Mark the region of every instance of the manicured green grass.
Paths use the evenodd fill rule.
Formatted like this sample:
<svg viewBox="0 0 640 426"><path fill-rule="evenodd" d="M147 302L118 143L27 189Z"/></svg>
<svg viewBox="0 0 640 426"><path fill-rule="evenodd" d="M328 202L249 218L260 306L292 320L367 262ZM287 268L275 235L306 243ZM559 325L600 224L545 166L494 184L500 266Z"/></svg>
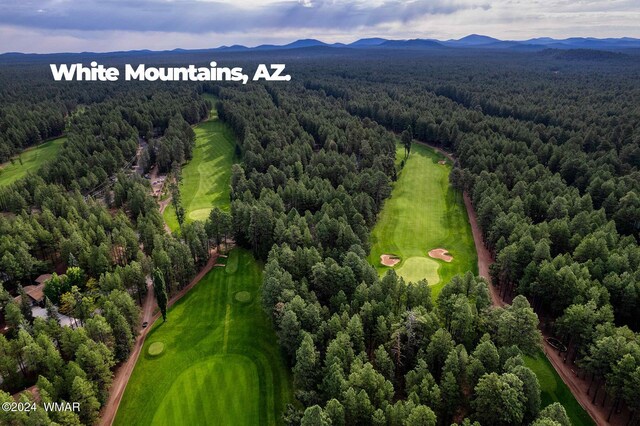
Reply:
<svg viewBox="0 0 640 426"><path fill-rule="evenodd" d="M260 306L259 297L261 278L261 268L248 251L237 249L232 252L229 260L236 259L237 269L234 273L216 267L198 284L169 310L167 322L157 321L147 337L142 351L126 389L115 420L114 425L269 425L282 423L281 415L287 404L293 400L291 378L282 356L269 318ZM148 356L148 348L155 342L164 342L164 351L156 357ZM236 301L235 295L240 292L248 292L250 300Z"/></svg>
<svg viewBox="0 0 640 426"><path fill-rule="evenodd" d="M536 375L540 384L541 390L541 407L545 407L555 402L561 403L564 407L571 421L574 426L589 425L594 425L594 423L589 415L577 401L569 389L559 376L549 361L543 353L541 351L534 357L527 356L524 358L526 366L530 368Z"/></svg>
<svg viewBox="0 0 640 426"><path fill-rule="evenodd" d="M369 261L383 275L389 268L381 265L379 257L383 254L392 254L401 258L401 262L395 266L396 272L407 281L414 282L426 277L429 284L436 286L432 289L436 295L444 284L455 274L471 271L477 275L477 258L472 233L461 193L450 186L448 177L451 170L451 164L437 164L445 158L428 147L414 143L411 154L394 186L391 197L386 201L372 234L372 247ZM428 257L428 252L436 248L446 248L453 257L453 261L449 263ZM404 156L403 149L398 147L397 156Z"/></svg>
<svg viewBox="0 0 640 426"><path fill-rule="evenodd" d="M226 257L225 268L225 272L229 274L233 274L237 271L238 267L239 257L239 252L234 250L235 251L230 252L227 258Z"/></svg>
<svg viewBox="0 0 640 426"><path fill-rule="evenodd" d="M231 166L237 159L235 155L235 138L230 128L219 120L214 108L209 119L195 127L196 141L193 153L193 158L182 168L182 180L180 184L180 191L187 220L206 220L212 208L217 207L227 210L229 206ZM174 207L170 205L165 209L164 216L166 222L172 231L176 231L179 227ZM216 99L209 95L203 95L214 103Z"/></svg>
<svg viewBox="0 0 640 426"><path fill-rule="evenodd" d="M0 165L0 186L8 185L25 176L29 172L35 172L47 161L53 160L66 139L66 137L61 137L27 149L11 162Z"/></svg>
<svg viewBox="0 0 640 426"><path fill-rule="evenodd" d="M157 356L161 354L164 350L164 345L162 342L156 341L149 346L148 350L148 354L151 356Z"/></svg>

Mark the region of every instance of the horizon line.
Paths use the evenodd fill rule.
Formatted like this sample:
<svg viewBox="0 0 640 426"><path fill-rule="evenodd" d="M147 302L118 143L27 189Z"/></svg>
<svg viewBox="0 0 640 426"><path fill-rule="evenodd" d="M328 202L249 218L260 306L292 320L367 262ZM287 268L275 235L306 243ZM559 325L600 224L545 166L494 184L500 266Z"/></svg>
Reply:
<svg viewBox="0 0 640 426"><path fill-rule="evenodd" d="M239 48L254 49L262 47L285 47L294 43L304 41L310 41L322 43L328 47L332 47L339 46L348 47L360 41L366 40L379 39L386 41L410 41L417 40L438 42L442 43L459 42L470 37L476 37L489 38L499 42L512 42L519 43L528 42L536 40L549 40L557 42L561 42L569 40L592 40L596 41L617 40L623 40L636 41L640 42L640 38L627 36L611 37L575 36L560 38L545 36L532 37L523 39L502 39L484 34L472 33L456 39L451 38L447 39L429 38L415 37L417 38L387 38L378 36L362 37L346 43L340 42L325 42L318 38L308 37L295 39L281 44L263 43L251 46L237 43L219 45L214 47L192 48L177 47L172 49L162 49L156 50L145 48L122 50L88 51L67 51L40 53L36 52L14 51L8 51L0 52L0 56L15 54L16 55L31 55L36 56L57 55L125 53L136 52L155 52L160 53L164 52L187 51L201 51L214 50L228 48ZM481 44L474 47L481 47Z"/></svg>

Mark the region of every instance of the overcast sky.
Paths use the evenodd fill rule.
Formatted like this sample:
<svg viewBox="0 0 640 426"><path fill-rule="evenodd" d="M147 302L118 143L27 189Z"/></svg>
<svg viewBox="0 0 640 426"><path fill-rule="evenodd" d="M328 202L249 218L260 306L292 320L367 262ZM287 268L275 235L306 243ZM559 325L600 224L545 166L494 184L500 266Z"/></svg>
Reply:
<svg viewBox="0 0 640 426"><path fill-rule="evenodd" d="M301 38L316 38L328 42L350 42L363 37L456 39L474 32L503 39L526 39L536 37L640 37L640 0L367 0L348 1L340 0L251 0L247 1L203 0L0 0L0 52L52 52L107 51L141 49L203 48L234 44L253 46L264 43L285 43Z"/></svg>

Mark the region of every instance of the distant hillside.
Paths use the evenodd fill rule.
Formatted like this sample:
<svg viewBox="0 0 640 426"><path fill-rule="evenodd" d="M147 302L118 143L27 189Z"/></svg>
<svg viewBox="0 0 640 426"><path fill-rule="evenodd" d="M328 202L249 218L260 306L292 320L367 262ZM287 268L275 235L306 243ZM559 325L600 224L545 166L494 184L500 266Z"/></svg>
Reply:
<svg viewBox="0 0 640 426"><path fill-rule="evenodd" d="M527 40L502 40L481 34L472 34L459 39L441 40L419 38L406 40L395 40L376 37L360 39L348 44L338 43L331 44L315 39L300 39L287 44L280 45L272 44L264 44L253 47L241 45L221 46L216 48L202 49L175 49L171 51L157 51L141 50L125 52L95 53L88 52L78 53L64 53L40 55L36 54L8 53L0 54L0 61L9 62L28 62L54 56L58 59L65 57L89 56L90 55L102 57L136 55L145 55L154 56L159 54L166 55L173 53L243 52L257 51L261 52L280 51L296 49L333 49L337 54L339 50L346 49L346 53L351 49L418 50L449 49L453 50L470 49L483 49L528 52L543 51L548 49L561 50L583 50L613 52L624 52L632 54L640 54L640 39L624 37L603 39L578 37L563 39L555 39L547 37L534 38ZM583 52L566 55L567 58L584 58L590 55ZM603 59L616 56L602 54L591 56Z"/></svg>
<svg viewBox="0 0 640 426"><path fill-rule="evenodd" d="M374 47L376 48L380 48L407 49L434 49L432 48L440 49L445 47L444 45L436 41L431 40L419 39L414 39L410 40L388 40Z"/></svg>
<svg viewBox="0 0 640 426"><path fill-rule="evenodd" d="M501 42L501 40L487 36L475 34L472 34L457 40L448 40L448 43L453 44L469 46L475 46L486 45Z"/></svg>
<svg viewBox="0 0 640 426"><path fill-rule="evenodd" d="M349 44L348 45L348 46L355 47L369 47L379 45L389 40L382 38L363 38Z"/></svg>

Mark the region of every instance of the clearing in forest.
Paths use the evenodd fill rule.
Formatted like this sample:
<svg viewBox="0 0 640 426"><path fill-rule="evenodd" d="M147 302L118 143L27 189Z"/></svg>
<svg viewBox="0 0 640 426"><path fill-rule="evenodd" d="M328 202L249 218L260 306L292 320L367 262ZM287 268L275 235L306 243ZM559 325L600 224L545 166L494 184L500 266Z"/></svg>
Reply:
<svg viewBox="0 0 640 426"><path fill-rule="evenodd" d="M269 317L262 309L259 296L261 279L261 268L249 252L236 248L230 254L226 268L215 268L169 310L166 324L158 319L147 337L122 399L114 425L176 425L181 424L230 425L282 424L281 415L287 404L293 400L291 380ZM151 355L158 346L153 344L161 341L163 349L159 354Z"/></svg>
<svg viewBox="0 0 640 426"><path fill-rule="evenodd" d="M381 255L392 253L401 260L393 269L407 281L415 282L425 278L434 287L434 294L455 274L471 271L477 274L477 257L472 234L461 192L453 189L449 184L450 163L441 164L442 156L429 147L414 143L411 150L411 154L394 185L391 197L386 201L372 232L372 247L369 260L382 275L390 268L381 264ZM449 262L429 257L428 252L434 248L444 248L453 259ZM399 147L396 156L404 156L403 148Z"/></svg>
<svg viewBox="0 0 640 426"><path fill-rule="evenodd" d="M218 119L216 110L212 109L209 119L194 127L196 138L193 157L182 169L182 180L180 184L180 191L186 220L206 220L213 207L218 207L225 210L229 209L231 167L235 161L235 138L230 128ZM163 213L165 221L174 233L179 227L173 205L169 204ZM205 94L204 97L214 103L216 99L212 95Z"/></svg>
<svg viewBox="0 0 640 426"><path fill-rule="evenodd" d="M66 137L54 139L33 147L26 149L17 157L12 162L8 162L0 165L0 186L8 185L25 176L29 172L35 172L47 161L53 160L66 139Z"/></svg>

